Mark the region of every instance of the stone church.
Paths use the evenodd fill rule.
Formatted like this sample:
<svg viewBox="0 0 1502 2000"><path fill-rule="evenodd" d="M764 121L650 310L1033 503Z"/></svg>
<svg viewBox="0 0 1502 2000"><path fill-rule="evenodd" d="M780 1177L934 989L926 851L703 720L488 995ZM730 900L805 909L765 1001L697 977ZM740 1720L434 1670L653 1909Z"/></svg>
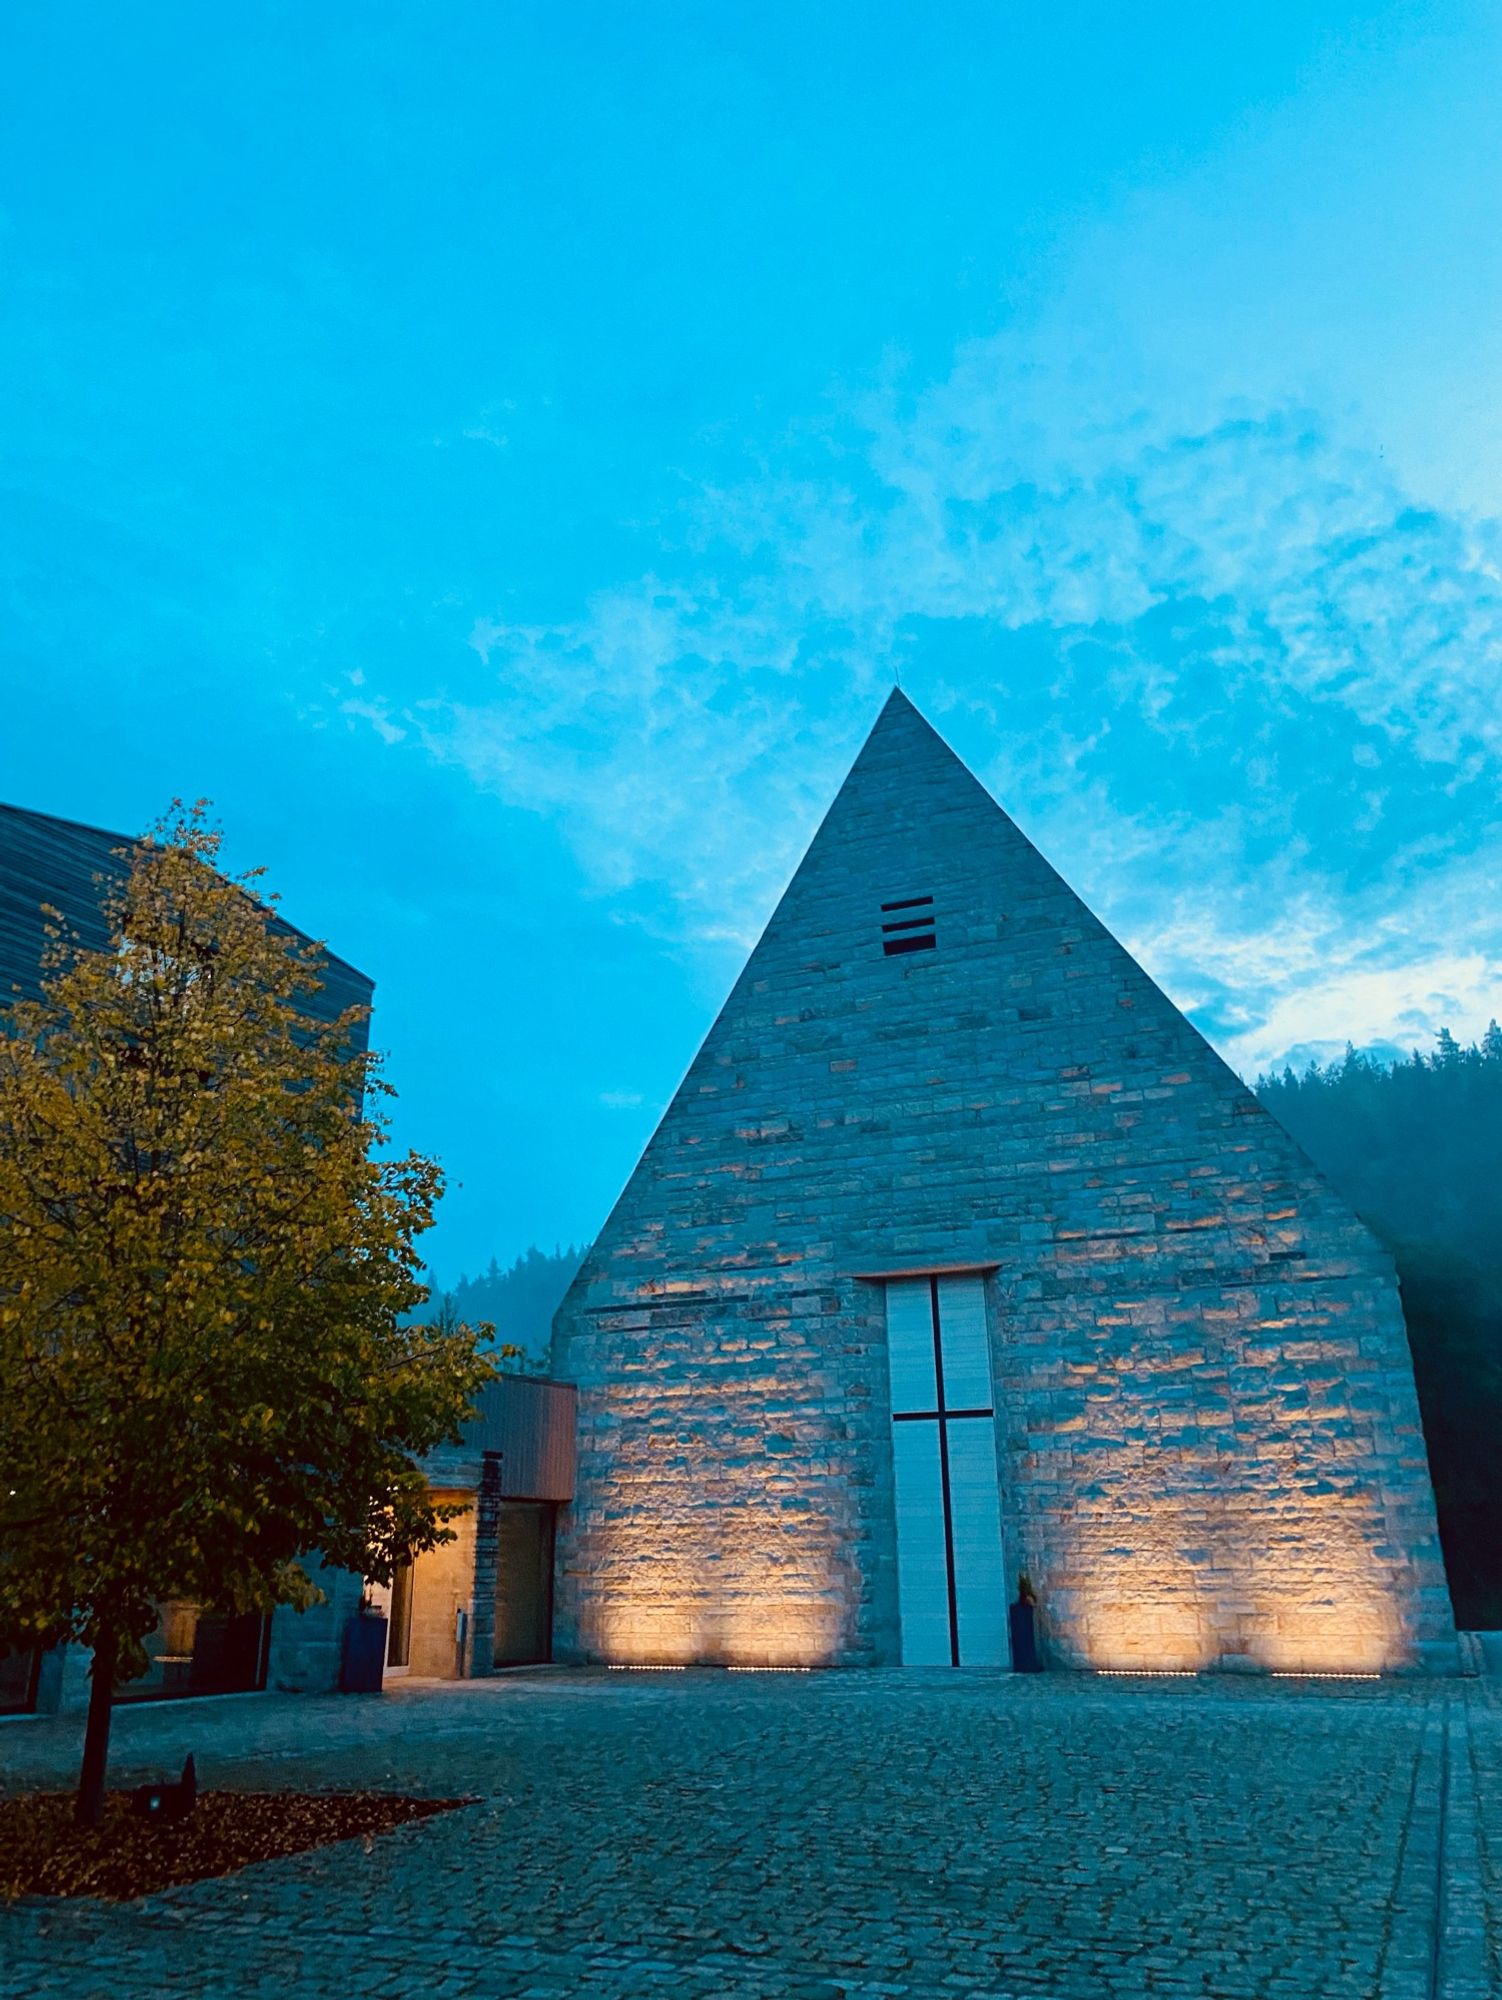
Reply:
<svg viewBox="0 0 1502 2000"><path fill-rule="evenodd" d="M579 1388L578 1488L559 1525L555 1656L620 1664L1006 1666L1008 1603L1027 1572L1049 1662L1090 1669L1369 1672L1454 1666L1455 1640L1402 1311L1390 1258L1284 1131L1019 831L902 693L894 692L571 1289L555 1324L555 1369Z"/></svg>

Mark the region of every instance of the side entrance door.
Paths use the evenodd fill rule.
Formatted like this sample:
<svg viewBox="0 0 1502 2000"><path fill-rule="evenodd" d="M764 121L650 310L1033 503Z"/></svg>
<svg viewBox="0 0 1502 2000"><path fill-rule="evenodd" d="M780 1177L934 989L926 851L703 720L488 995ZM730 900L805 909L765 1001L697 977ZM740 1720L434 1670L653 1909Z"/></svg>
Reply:
<svg viewBox="0 0 1502 2000"><path fill-rule="evenodd" d="M494 1664L498 1667L545 1663L551 1656L553 1554L556 1507L553 1502L507 1500L500 1502L496 1578Z"/></svg>

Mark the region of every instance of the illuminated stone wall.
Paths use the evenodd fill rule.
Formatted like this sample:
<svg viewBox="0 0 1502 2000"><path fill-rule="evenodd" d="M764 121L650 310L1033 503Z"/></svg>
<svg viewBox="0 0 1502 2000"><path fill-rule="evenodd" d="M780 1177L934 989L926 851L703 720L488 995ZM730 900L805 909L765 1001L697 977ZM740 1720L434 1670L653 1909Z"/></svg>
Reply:
<svg viewBox="0 0 1502 2000"><path fill-rule="evenodd" d="M1277 1124L1045 862L902 696L893 696L558 1315L558 1372L580 1385L579 1497L561 1523L557 1643L563 1656L760 1664L895 1661L898 1639L882 1290L860 1273L995 1264L989 1286L1006 1556L1036 1581L1052 1658L1093 1666L1376 1668L1449 1664L1454 1639L1406 1339L1390 1260ZM937 948L889 958L882 949L883 904L932 895Z"/></svg>
<svg viewBox="0 0 1502 2000"><path fill-rule="evenodd" d="M464 1678L473 1670L472 1646L477 1568L475 1493L468 1491L435 1489L434 1497L441 1503L465 1508L446 1523L454 1538L418 1556L413 1563L409 1667L413 1677ZM465 1641L462 1658L456 1639L458 1610L465 1612ZM483 1671L489 1671L489 1658L483 1659ZM493 1591L493 1567L489 1578Z"/></svg>

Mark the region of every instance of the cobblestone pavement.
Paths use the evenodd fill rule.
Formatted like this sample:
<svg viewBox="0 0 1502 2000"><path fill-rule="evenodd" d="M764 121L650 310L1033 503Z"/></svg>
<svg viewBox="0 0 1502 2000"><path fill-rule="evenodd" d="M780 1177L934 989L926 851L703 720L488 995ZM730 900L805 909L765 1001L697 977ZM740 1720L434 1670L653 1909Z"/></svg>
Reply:
<svg viewBox="0 0 1502 2000"><path fill-rule="evenodd" d="M1486 2000L1502 1994L1502 1691L1496 1683L1153 1681L949 1673L774 1675L542 1672L445 1687L409 1685L378 1699L257 1697L125 1711L117 1724L115 1782L168 1767L193 1747L205 1784L406 1788L435 1795L474 1794L474 1805L363 1845L350 1842L126 1905L22 1903L0 1912L0 1990L11 2000L40 1996L257 1995L269 2000L617 1999L617 1995L702 2000L1114 1999L1147 1994L1265 2000ZM10 1789L70 1778L78 1724L31 1721L0 1729L0 1768Z"/></svg>

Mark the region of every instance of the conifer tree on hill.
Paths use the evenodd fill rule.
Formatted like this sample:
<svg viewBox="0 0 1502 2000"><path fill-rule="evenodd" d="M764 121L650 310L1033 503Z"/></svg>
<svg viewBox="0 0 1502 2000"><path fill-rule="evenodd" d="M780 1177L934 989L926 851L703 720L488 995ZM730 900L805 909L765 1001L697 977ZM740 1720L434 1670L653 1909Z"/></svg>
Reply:
<svg viewBox="0 0 1502 2000"><path fill-rule="evenodd" d="M493 1256L486 1271L473 1278L464 1275L442 1299L459 1317L470 1323L491 1322L512 1352L506 1356L534 1369L548 1366L553 1316L583 1258L583 1248L556 1246L551 1254L533 1244L505 1270Z"/></svg>
<svg viewBox="0 0 1502 2000"><path fill-rule="evenodd" d="M1258 1079L1257 1093L1385 1243L1397 1265L1435 1489L1440 1530L1457 1618L1462 1627L1502 1628L1502 1357L1502 1030L1493 1022L1478 1045L1462 1046L1448 1028L1441 1029L1434 1052L1390 1065L1351 1049L1339 1063Z"/></svg>
<svg viewBox="0 0 1502 2000"><path fill-rule="evenodd" d="M384 1581L399 1561L448 1537L417 1458L455 1433L492 1366L478 1352L485 1330L403 1323L424 1297L416 1245L443 1187L437 1166L417 1155L380 1160L384 1123L369 1106L389 1091L357 1033L359 1009L321 1025L305 1009L317 986L317 949L280 935L254 875L231 881L217 871L219 837L200 808L176 808L132 855L128 879L107 898L110 943L87 951L54 936L41 999L0 1009L0 1488L0 1646L31 1647L71 1639L93 1648L91 1698L79 1792L79 1817L94 1823L102 1812L112 1689L141 1671L159 1599L185 1598L231 1613L311 1603L318 1595L301 1561L311 1554Z"/></svg>

